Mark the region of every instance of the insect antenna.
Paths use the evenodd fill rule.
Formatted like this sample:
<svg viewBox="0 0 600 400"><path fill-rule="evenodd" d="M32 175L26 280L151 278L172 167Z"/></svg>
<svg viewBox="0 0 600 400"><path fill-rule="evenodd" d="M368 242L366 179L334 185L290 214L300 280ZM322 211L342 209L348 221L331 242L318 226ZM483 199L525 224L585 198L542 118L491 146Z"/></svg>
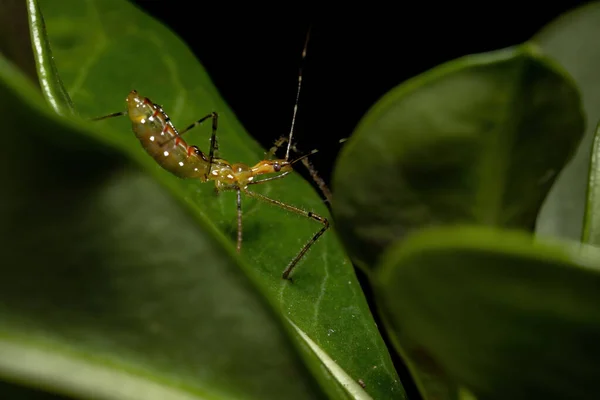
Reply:
<svg viewBox="0 0 600 400"><path fill-rule="evenodd" d="M295 102L289 135L288 139L288 143L286 151L285 160L288 160L289 158L290 149L292 145L292 140L293 136L296 117L298 108L300 92L301 92L303 73L303 68L305 61L307 52L307 48L310 36L311 26L309 26L306 37L302 53L298 77L298 83Z"/></svg>
<svg viewBox="0 0 600 400"><path fill-rule="evenodd" d="M293 137L299 101L299 96L302 88L303 72L311 30L311 26L309 26L307 32L302 54L298 76L298 83L296 95L296 99L294 107L290 131L288 136L283 136L276 140L271 148L266 154L270 157L275 157L277 150L283 146L287 141L287 146L285 159L289 161L290 149L296 153L300 153L300 152L292 141ZM297 161L302 161L310 176L321 192L327 203L331 204L332 198L332 194L325 181L319 174L314 166L307 157L308 155L295 160L293 163Z"/></svg>

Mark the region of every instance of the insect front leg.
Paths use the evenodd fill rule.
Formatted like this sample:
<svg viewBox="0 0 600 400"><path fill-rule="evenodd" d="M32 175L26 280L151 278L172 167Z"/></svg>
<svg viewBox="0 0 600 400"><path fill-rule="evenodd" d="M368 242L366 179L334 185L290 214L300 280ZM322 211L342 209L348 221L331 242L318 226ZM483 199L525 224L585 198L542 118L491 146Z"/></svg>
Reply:
<svg viewBox="0 0 600 400"><path fill-rule="evenodd" d="M265 153L267 157L267 159L271 159L276 156L276 152L286 143L287 143L288 138L286 136L282 136L274 142L273 146L271 147L269 151ZM294 147L293 151L296 151L295 147Z"/></svg>
<svg viewBox="0 0 600 400"><path fill-rule="evenodd" d="M314 166L308 158L303 158L301 161L309 173L311 177L325 198L327 202L331 203L332 199L332 193L325 181L319 174ZM267 153L268 160L272 158L276 155L277 150L283 146L284 144L288 142L289 138L285 136L283 136L278 139ZM297 154L300 154L300 152L293 143L289 148Z"/></svg>

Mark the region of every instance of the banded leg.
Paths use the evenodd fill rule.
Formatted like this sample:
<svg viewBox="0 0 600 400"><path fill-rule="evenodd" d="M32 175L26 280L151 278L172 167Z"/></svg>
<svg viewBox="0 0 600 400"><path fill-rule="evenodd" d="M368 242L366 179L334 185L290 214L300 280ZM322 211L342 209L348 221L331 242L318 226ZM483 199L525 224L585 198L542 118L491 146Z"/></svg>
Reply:
<svg viewBox="0 0 600 400"><path fill-rule="evenodd" d="M218 150L218 145L216 137L217 128L218 124L218 115L216 112L212 112L191 124L180 132L179 131L179 136L181 136L188 131L201 124L206 120L210 118L212 119L212 131L210 141L209 158L209 162L212 167L212 162L214 155L215 150Z"/></svg>
<svg viewBox="0 0 600 400"><path fill-rule="evenodd" d="M301 161L309 173L314 182L315 182L325 198L327 202L331 204L332 198L332 193L325 182L320 176L318 172L314 166L307 157L301 160ZM282 136L277 140L271 148L268 153L269 157L274 157L277 150L287 142L288 142L288 137ZM301 154L293 143L290 147L296 154Z"/></svg>
<svg viewBox="0 0 600 400"><path fill-rule="evenodd" d="M314 182L315 182L325 198L325 200L331 204L332 200L332 193L331 191L323 179L321 178L313 164L312 164L308 158L301 159L301 161L308 171L310 175Z"/></svg>
<svg viewBox="0 0 600 400"><path fill-rule="evenodd" d="M329 227L329 221L325 218L319 215L309 211L307 211L257 193L242 189L248 196L252 197L279 207L291 212L301 215L314 220L322 224L323 226L319 231L315 233L308 243L305 244L300 251L291 261L283 272L282 275L282 279L291 280L289 276L297 264L311 247L325 232Z"/></svg>
<svg viewBox="0 0 600 400"><path fill-rule="evenodd" d="M237 243L237 250L238 254L241 250L242 240L242 218L241 197L241 190L237 188Z"/></svg>
<svg viewBox="0 0 600 400"><path fill-rule="evenodd" d="M209 169L206 175L208 176L211 172L215 150L218 150L218 145L216 137L217 128L218 124L218 114L215 112L211 112L211 113L203 117L191 124L181 131L179 132L179 136L181 136L185 133L197 126L201 124L206 120L210 118L212 119L212 130L211 134L208 160L209 164Z"/></svg>

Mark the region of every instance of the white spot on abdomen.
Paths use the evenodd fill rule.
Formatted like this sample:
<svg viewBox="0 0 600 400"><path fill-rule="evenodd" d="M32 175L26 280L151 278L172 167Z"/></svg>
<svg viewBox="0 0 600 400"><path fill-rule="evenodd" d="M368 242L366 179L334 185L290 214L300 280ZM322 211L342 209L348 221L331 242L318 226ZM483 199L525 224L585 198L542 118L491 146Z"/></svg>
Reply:
<svg viewBox="0 0 600 400"><path fill-rule="evenodd" d="M169 156L169 152L168 151L164 151L164 153L163 153L165 157Z"/></svg>

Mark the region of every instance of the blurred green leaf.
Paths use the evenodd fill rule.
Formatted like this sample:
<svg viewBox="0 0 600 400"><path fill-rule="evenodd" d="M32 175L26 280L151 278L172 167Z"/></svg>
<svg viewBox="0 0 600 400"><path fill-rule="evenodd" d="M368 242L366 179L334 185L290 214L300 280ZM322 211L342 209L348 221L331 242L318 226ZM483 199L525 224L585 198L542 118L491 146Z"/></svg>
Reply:
<svg viewBox="0 0 600 400"><path fill-rule="evenodd" d="M356 262L365 269L372 268L381 254L389 245L413 231L427 226L468 222L491 226L516 227L532 231L541 204L556 176L581 138L584 123L580 101L576 86L531 44L489 53L465 57L438 67L399 86L383 97L365 116L341 153L333 179L335 196L333 207L339 232Z"/></svg>
<svg viewBox="0 0 600 400"><path fill-rule="evenodd" d="M35 60L39 82L41 86L43 94L50 105L58 114L65 115L70 115L75 113L74 106L67 92L64 87L56 68L50 45L45 34L45 24L43 16L36 0L27 0L28 13L33 53Z"/></svg>
<svg viewBox="0 0 600 400"><path fill-rule="evenodd" d="M541 47L546 54L554 58L574 79L581 91L587 124L585 135L573 158L561 172L544 203L539 215L536 228L537 233L579 240L581 239L587 186L589 173L590 151L596 125L600 119L600 47L597 42L600 35L600 2L591 2L586 5L564 14L549 24L531 40Z"/></svg>
<svg viewBox="0 0 600 400"><path fill-rule="evenodd" d="M465 385L479 399L589 399L600 396L598 384L600 345L597 339L600 334L600 284L600 249L577 244L559 247L537 241L523 232L502 231L483 227L437 227L417 233L388 251L375 275L378 303L397 348L420 367L449 377Z"/></svg>
<svg viewBox="0 0 600 400"><path fill-rule="evenodd" d="M589 179L587 193L587 198L582 239L584 243L595 245L600 245L600 169L600 124L596 129L596 133L591 146L592 148L589 172Z"/></svg>
<svg viewBox="0 0 600 400"><path fill-rule="evenodd" d="M404 392L351 267L333 231L325 234L295 271L293 284L281 279L281 270L320 226L273 207L244 198L244 243L240 257L235 252L235 193L214 194L214 185L178 179L159 167L141 148L126 118L96 123L58 119L34 101L34 92L5 64L1 81L13 95L2 95L12 134L19 134L28 150L25 164L17 151L2 159L9 166L19 165L18 173L7 167L1 181L7 193L2 215L2 251L7 261L0 296L0 314L7 348L38 352L48 356L46 366L51 379L41 379L33 364L21 364L6 358L0 373L7 379L81 395L104 388L107 398L125 398L127 390L150 388L157 384L175 396L267 398L311 398L326 395L332 398L404 398ZM243 130L187 47L163 26L124 1L40 1L56 65L77 110L86 118L124 109L126 94L134 88L163 105L176 125L184 126L212 110L220 112L219 137L221 155L229 160L253 163L264 157L263 151ZM327 210L309 184L296 175L256 190L271 197L327 215ZM67 369L51 368L65 353L84 376L63 375ZM201 126L187 136L188 142L206 148L209 129ZM281 318L293 339L291 347L278 326ZM106 374L118 374L117 384L107 384ZM51 79L48 91L60 90L60 82ZM313 376L302 365L293 349L297 349ZM173 196L168 196L152 182L157 181ZM271 315L262 298L277 312ZM87 374L90 365L101 372ZM360 379L365 382L365 390L355 383ZM135 161L136 168L123 159Z"/></svg>

